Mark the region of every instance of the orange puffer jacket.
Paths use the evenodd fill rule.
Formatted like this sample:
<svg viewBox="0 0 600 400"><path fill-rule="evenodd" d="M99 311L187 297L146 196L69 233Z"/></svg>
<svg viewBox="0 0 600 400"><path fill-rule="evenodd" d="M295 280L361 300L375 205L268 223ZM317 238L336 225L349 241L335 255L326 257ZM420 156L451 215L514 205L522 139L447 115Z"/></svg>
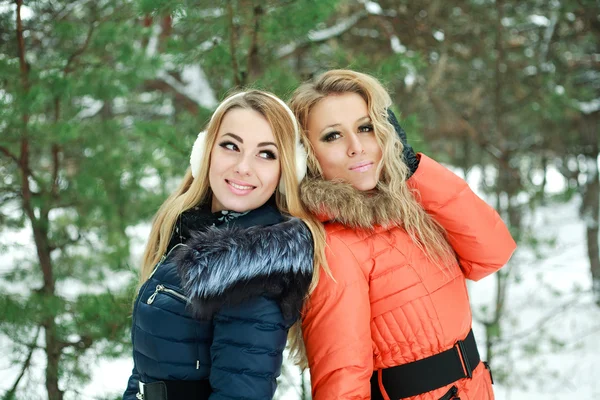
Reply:
<svg viewBox="0 0 600 400"><path fill-rule="evenodd" d="M421 155L419 167L407 183L420 194L421 204L430 215L445 228L449 241L457 255L457 263L444 271L430 262L402 228L376 226L372 229L357 229L350 226L362 226L369 209L378 215L385 215L379 204L362 206L346 193L335 194L335 183L315 179L302 186L303 200L312 211L321 215L326 211L327 260L335 281L323 273L307 304L302 324L310 371L314 400L351 399L370 399L370 379L373 371L408 363L434 355L453 347L457 341L465 338L471 328L472 318L465 279L478 280L498 270L508 261L517 246L507 228L495 210L473 193L464 180L426 156ZM481 362L473 371L473 377L455 382L460 400L485 400L494 398L489 373ZM452 385L410 398L416 400L437 400L447 392Z"/></svg>

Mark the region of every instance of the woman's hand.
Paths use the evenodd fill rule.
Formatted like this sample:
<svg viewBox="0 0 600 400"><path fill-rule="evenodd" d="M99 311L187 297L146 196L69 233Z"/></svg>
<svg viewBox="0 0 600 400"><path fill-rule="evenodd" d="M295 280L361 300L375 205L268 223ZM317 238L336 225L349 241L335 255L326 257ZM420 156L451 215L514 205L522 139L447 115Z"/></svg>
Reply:
<svg viewBox="0 0 600 400"><path fill-rule="evenodd" d="M403 156L405 164L408 166L410 172L408 178L414 174L418 167L419 163L419 159L413 149L410 145L407 140L407 136L405 132L400 125L395 115L392 110L388 108L388 120L393 126L401 141L403 145Z"/></svg>

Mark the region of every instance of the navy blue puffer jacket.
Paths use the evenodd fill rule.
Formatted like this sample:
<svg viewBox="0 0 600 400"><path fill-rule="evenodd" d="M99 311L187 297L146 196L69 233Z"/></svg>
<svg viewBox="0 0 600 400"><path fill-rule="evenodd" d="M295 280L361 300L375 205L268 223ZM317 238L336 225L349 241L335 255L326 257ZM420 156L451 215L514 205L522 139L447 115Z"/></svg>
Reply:
<svg viewBox="0 0 600 400"><path fill-rule="evenodd" d="M141 287L134 306L132 333L134 366L123 400L135 400L139 381L147 383L163 380L209 380L213 392L209 400L242 399L271 399L275 391L289 328L297 320L312 277L313 251L312 237L306 225L298 219L283 217L273 206L264 206L217 227L207 228L194 233L189 240L172 248L158 265L152 275Z"/></svg>

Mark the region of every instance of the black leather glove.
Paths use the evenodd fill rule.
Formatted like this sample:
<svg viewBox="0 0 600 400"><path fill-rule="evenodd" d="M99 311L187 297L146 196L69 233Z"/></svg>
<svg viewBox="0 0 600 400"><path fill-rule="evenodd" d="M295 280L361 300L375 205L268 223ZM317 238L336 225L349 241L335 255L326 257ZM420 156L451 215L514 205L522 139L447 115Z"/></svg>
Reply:
<svg viewBox="0 0 600 400"><path fill-rule="evenodd" d="M419 164L419 160L417 156L412 147L408 144L407 137L405 132L400 125L395 115L392 110L388 107L388 120L393 126L401 141L403 145L403 156L405 164L408 166L410 172L408 178L414 174L417 169Z"/></svg>

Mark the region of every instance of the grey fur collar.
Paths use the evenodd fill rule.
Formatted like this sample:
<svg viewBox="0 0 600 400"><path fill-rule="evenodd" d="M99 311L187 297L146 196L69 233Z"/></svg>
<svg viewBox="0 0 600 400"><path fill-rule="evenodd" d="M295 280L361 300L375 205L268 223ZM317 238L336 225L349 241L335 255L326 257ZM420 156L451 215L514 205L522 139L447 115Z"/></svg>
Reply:
<svg viewBox="0 0 600 400"><path fill-rule="evenodd" d="M183 289L190 300L193 314L201 318L209 318L224 305L238 304L250 298L263 295L277 299L285 318L297 317L301 309L312 279L313 267L313 243L310 230L300 219L291 218L282 222L268 226L209 228L194 234L177 252L176 258Z"/></svg>
<svg viewBox="0 0 600 400"><path fill-rule="evenodd" d="M308 209L315 215L319 216L322 220L338 222L346 226L353 228L372 229L376 225L388 226L393 225L400 225L402 220L402 212L394 203L391 197L385 188L367 192L357 190L349 184L337 181L328 181L320 178L308 177L301 182L301 199Z"/></svg>

